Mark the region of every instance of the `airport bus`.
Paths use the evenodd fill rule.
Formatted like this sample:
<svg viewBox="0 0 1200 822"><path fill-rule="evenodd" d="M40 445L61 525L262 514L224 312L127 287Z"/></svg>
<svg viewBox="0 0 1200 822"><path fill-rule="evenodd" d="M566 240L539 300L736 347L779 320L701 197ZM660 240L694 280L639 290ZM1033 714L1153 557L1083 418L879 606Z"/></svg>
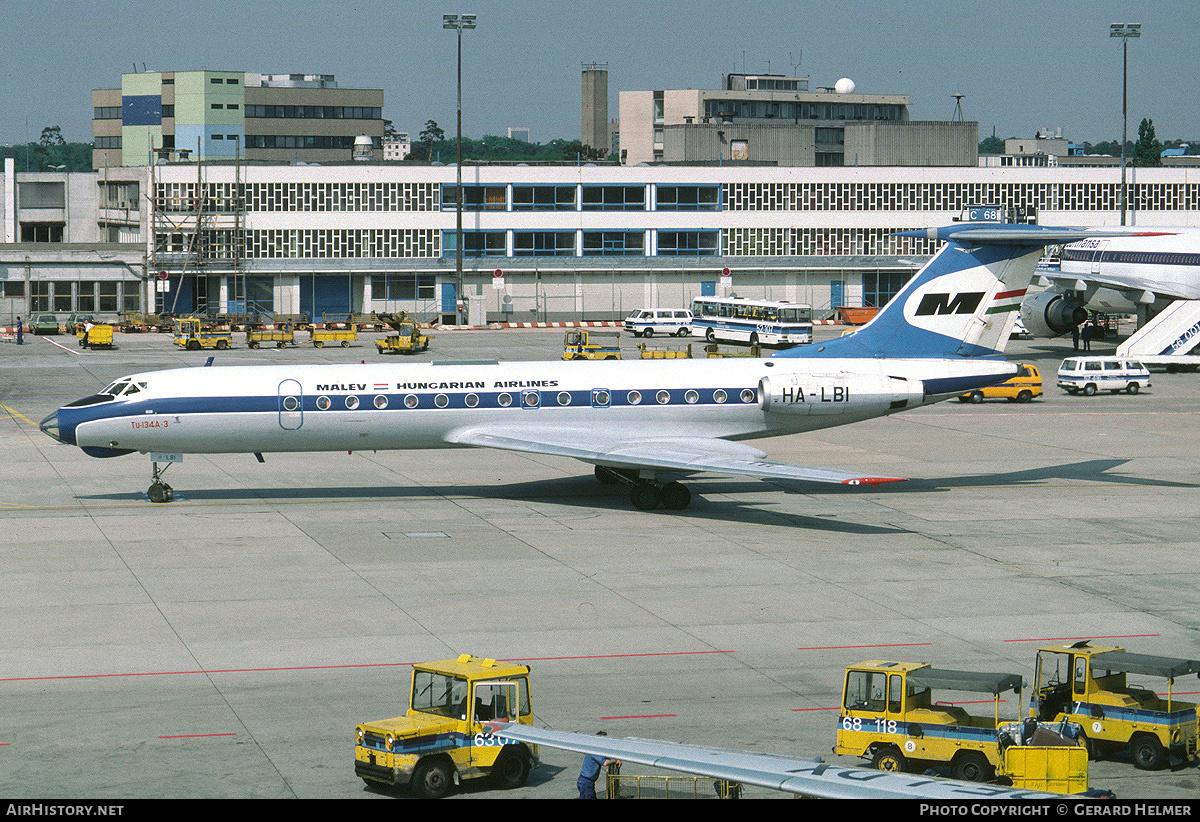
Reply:
<svg viewBox="0 0 1200 822"><path fill-rule="evenodd" d="M728 341L748 343L752 345L783 346L812 343L812 310L810 305L781 301L755 300L732 297L699 297L694 299L692 306L693 319L692 323L693 335L703 335L709 342Z"/></svg>

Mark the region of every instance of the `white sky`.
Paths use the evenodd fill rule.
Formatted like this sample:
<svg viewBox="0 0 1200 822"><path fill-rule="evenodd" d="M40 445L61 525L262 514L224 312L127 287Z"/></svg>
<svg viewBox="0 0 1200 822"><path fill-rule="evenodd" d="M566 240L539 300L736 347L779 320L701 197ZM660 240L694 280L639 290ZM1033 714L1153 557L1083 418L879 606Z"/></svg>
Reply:
<svg viewBox="0 0 1200 822"><path fill-rule="evenodd" d="M455 34L441 28L441 13L476 13L479 28L464 33L464 135L506 134L508 126L530 127L534 141L580 138L580 64L592 61L609 64L610 117L616 118L619 90L718 87L723 74L737 71L785 73L811 77L811 87L830 86L840 77L852 77L859 92L909 95L913 119L951 119L955 93L962 93L964 117L979 122L980 136L1031 136L1040 128L1058 129L1074 142L1119 139L1121 126L1121 42L1107 36L1110 22L1142 23L1143 36L1129 43L1129 134L1133 140L1142 117L1152 117L1159 139L1200 139L1200 106L1197 101L1200 1L1112 2L1105 0L946 0L942 2L695 1L638 5L560 0L448 0L444 3L372 0L300 4L262 0L212 0L202 3L106 3L45 0L19 6L5 19L5 46L0 52L0 144L37 140L44 125L60 125L67 141L90 142L91 88L118 88L124 71L205 69L335 74L341 87L383 88L386 118L415 136L430 118L452 136L455 116Z"/></svg>

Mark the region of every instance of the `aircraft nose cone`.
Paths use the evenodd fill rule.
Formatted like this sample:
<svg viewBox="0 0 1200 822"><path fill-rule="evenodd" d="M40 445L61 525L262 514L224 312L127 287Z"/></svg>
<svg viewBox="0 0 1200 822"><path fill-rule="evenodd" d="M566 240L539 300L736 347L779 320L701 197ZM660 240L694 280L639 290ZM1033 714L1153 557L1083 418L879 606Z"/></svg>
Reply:
<svg viewBox="0 0 1200 822"><path fill-rule="evenodd" d="M44 418L39 425L40 430L46 435L59 442L67 442L61 435L59 429L57 412L53 412Z"/></svg>

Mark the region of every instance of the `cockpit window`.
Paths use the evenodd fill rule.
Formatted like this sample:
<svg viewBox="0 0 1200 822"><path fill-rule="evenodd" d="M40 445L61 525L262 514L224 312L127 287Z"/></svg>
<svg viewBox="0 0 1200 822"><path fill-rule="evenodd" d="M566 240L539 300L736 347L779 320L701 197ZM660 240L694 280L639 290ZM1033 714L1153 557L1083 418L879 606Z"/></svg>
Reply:
<svg viewBox="0 0 1200 822"><path fill-rule="evenodd" d="M146 388L146 382L135 382L129 379L119 379L100 391L100 394L112 396L114 398L119 398L125 396L131 396Z"/></svg>

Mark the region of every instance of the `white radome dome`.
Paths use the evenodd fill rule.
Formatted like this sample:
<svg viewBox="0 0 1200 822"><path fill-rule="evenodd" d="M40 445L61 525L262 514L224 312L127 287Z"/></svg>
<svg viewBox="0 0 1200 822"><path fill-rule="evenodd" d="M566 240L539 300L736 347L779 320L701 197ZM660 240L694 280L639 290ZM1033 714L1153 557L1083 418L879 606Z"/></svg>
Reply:
<svg viewBox="0 0 1200 822"><path fill-rule="evenodd" d="M854 92L856 87L854 81L849 78L841 78L836 82L834 87L836 92L840 94L850 94Z"/></svg>

